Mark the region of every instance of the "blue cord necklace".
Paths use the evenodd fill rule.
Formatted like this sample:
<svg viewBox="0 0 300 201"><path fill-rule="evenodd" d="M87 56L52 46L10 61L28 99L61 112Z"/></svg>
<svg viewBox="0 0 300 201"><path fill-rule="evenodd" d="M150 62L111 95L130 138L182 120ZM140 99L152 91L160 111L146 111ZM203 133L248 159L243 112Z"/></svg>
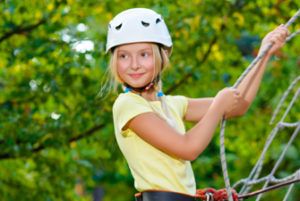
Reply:
<svg viewBox="0 0 300 201"><path fill-rule="evenodd" d="M124 90L124 93L127 93L133 91L133 89L127 86L126 86ZM158 91L156 94L157 97L161 97L165 95L164 94L162 91ZM141 94L140 92L139 94Z"/></svg>

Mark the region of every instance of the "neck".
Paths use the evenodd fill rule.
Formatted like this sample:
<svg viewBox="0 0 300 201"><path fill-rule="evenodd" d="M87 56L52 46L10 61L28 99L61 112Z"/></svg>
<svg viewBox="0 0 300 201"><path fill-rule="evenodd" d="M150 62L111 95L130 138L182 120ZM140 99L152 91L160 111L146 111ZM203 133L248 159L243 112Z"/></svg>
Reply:
<svg viewBox="0 0 300 201"><path fill-rule="evenodd" d="M143 97L147 100L150 101L154 101L159 99L157 98L163 96L163 95L162 91L156 91L157 86L161 84L159 84L160 80L160 75L156 75L158 76L149 83L142 87L136 88L132 87L126 83L123 83L125 87L126 87L125 92L129 92L130 91L133 93L138 94ZM161 88L160 86L159 88Z"/></svg>
<svg viewBox="0 0 300 201"><path fill-rule="evenodd" d="M144 91L139 94L144 98L149 101L156 101L157 99L156 90L155 92L154 88L149 89L151 90Z"/></svg>
<svg viewBox="0 0 300 201"><path fill-rule="evenodd" d="M133 89L130 90L130 92L137 94L141 96L147 100L150 101L156 101L157 99L157 93L153 87L151 89L142 91L137 91Z"/></svg>

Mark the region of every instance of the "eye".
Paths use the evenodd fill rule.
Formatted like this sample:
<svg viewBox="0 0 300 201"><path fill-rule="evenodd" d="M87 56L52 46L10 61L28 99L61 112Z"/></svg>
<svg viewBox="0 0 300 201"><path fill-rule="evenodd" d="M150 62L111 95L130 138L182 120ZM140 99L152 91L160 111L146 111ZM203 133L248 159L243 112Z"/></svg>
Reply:
<svg viewBox="0 0 300 201"><path fill-rule="evenodd" d="M127 59L128 57L128 55L123 53L124 54L120 54L119 53L118 58L123 59Z"/></svg>
<svg viewBox="0 0 300 201"><path fill-rule="evenodd" d="M142 52L141 55L143 57L149 57L150 55L150 53L148 52Z"/></svg>

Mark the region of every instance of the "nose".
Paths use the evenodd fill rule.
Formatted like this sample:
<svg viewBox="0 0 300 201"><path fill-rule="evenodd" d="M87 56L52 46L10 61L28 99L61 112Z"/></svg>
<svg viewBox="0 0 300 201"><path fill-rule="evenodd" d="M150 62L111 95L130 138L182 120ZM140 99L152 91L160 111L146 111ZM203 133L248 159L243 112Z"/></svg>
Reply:
<svg viewBox="0 0 300 201"><path fill-rule="evenodd" d="M133 57L131 64L131 68L134 70L138 70L140 67L140 65L137 57Z"/></svg>

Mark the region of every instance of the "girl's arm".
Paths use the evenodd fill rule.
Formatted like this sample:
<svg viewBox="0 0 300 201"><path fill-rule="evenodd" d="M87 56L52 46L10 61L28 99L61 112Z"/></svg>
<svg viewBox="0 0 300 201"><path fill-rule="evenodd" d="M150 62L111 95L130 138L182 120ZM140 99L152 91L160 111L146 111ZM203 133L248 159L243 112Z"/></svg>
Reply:
<svg viewBox="0 0 300 201"><path fill-rule="evenodd" d="M227 115L231 117L243 115L248 109L256 96L259 87L264 73L266 68L266 65L271 56L280 48L284 45L286 37L288 36L288 29L283 25L281 25L266 35L263 40L260 49L259 54L260 54L265 50L267 45L271 43L273 43L272 47L262 59L254 67L244 79L238 87L238 91L239 90L244 101L243 102L244 104L240 106L242 107L237 107L235 111L232 111L232 114Z"/></svg>
<svg viewBox="0 0 300 201"><path fill-rule="evenodd" d="M269 43L273 42L274 44L272 48L268 52L253 68L244 79L238 87L239 92L240 91L242 99L240 100L240 104L237 108L226 115L227 118L230 118L244 115L250 106L254 99L256 95L262 79L264 72L266 68L266 65L272 54L277 50L282 47L288 34L287 28L281 25L266 35L263 40L259 53L260 54ZM197 122L201 119L206 112L213 100L213 98L201 98L199 99L189 99L188 107L187 112L185 119L188 121Z"/></svg>
<svg viewBox="0 0 300 201"><path fill-rule="evenodd" d="M224 89L218 93L212 102L201 120L191 129L185 134L181 134L169 125L166 121L162 119L156 114L152 112L140 114L127 123L125 129L129 128L135 132L140 137L151 145L172 156L186 160L194 160L208 145L223 115L233 109L238 105L239 96L237 90L231 89Z"/></svg>
<svg viewBox="0 0 300 201"><path fill-rule="evenodd" d="M186 113L184 118L186 121L195 122L199 122L206 113L208 110L214 99L215 98L211 97L209 98L189 98L188 101L188 105Z"/></svg>

